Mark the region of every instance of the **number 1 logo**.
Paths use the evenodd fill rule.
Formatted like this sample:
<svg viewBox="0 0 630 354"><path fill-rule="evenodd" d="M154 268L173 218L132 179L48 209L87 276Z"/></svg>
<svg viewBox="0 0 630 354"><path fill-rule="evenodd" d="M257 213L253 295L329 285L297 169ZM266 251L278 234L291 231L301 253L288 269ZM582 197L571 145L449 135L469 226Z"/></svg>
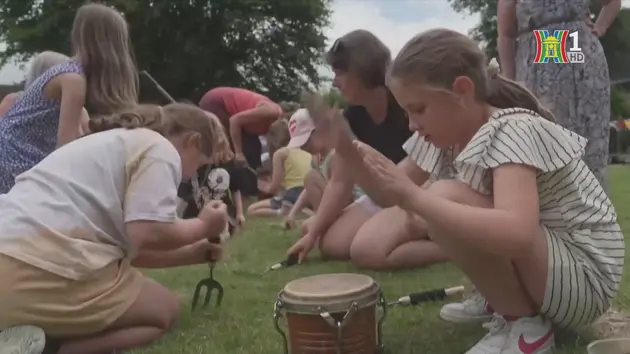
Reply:
<svg viewBox="0 0 630 354"><path fill-rule="evenodd" d="M547 30L533 30L537 45L536 55L534 59L534 63L549 63L551 59L555 63L584 63L584 56L579 45L579 33L576 31L570 33L568 30L555 30L552 34ZM569 47L567 42L570 42L571 46Z"/></svg>

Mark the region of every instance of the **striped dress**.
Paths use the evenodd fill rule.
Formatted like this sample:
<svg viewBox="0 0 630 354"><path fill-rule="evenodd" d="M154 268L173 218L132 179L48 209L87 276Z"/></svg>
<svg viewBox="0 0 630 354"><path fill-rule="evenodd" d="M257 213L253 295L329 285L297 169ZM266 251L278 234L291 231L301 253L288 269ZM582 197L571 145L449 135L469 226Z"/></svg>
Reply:
<svg viewBox="0 0 630 354"><path fill-rule="evenodd" d="M547 285L544 300L540 312L558 325L573 328L590 323L606 311L617 293L622 276L625 250L624 240L613 205L597 180L582 160L587 142L584 138L527 110L514 108L498 111L483 125L464 149L456 156L452 150L440 150L415 133L403 146L410 157L416 161L421 168L437 179L452 178L462 181L481 194L492 196L492 169L504 164L514 163L532 166L538 170L537 179L540 209L540 225L547 242L549 252Z"/></svg>

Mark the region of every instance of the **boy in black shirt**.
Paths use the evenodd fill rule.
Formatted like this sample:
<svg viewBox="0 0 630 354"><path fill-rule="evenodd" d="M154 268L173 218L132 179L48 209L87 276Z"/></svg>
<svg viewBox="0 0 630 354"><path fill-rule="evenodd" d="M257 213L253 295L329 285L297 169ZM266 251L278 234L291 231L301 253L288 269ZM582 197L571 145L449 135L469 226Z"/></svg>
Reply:
<svg viewBox="0 0 630 354"><path fill-rule="evenodd" d="M240 187L243 180L243 174L248 172L243 168L237 167L234 160L215 165L207 165L199 168L196 181L191 180L181 184L178 191L178 196L187 203L182 216L184 218L189 218L196 217L200 210L200 206L204 204L204 199L202 196L206 195L206 200L221 200L227 205L230 222L229 230L231 235L237 227L242 227L245 221Z"/></svg>

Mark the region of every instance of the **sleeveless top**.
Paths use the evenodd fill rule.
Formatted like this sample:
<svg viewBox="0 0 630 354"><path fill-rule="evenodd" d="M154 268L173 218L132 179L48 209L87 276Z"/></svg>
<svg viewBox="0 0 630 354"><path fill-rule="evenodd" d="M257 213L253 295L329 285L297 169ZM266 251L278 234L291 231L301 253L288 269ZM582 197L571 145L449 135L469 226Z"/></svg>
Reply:
<svg viewBox="0 0 630 354"><path fill-rule="evenodd" d="M491 196L493 192L492 170L504 164L522 164L536 168L539 199L540 226L587 254L600 272L605 275L609 286L613 288L618 287L624 262L625 247L623 235L617 221L617 215L611 201L595 177L582 160L587 142L584 138L526 109L512 108L497 111L478 131L458 156L446 154L447 150L437 148L416 133L405 143L404 148L420 168L438 178L452 177L465 183L481 194Z"/></svg>
<svg viewBox="0 0 630 354"><path fill-rule="evenodd" d="M66 73L76 73L83 74L83 69L80 63L71 60L55 66L45 72L26 89L16 102L0 121L0 144L2 151L0 155L0 193L7 193L14 184L15 177L31 168L56 149L60 109L60 101L45 98L43 88L50 80L58 75Z"/></svg>
<svg viewBox="0 0 630 354"><path fill-rule="evenodd" d="M311 167L312 155L305 151L297 148L288 149L287 157L284 162L284 179L281 186L286 190L297 187L304 187L304 179Z"/></svg>

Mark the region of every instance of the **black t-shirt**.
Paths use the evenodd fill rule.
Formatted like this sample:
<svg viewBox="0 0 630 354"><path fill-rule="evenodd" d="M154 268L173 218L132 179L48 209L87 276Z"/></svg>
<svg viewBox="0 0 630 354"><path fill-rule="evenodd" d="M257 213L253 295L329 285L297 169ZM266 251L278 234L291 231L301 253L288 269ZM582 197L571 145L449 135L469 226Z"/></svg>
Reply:
<svg viewBox="0 0 630 354"><path fill-rule="evenodd" d="M394 162L397 163L404 159L407 155L402 146L409 138L412 134L408 126L408 120L404 111L398 104L392 95L389 93L387 116L379 125L373 121L365 107L361 106L350 106L344 111L344 115L348 121L351 129L358 140L370 146Z"/></svg>
<svg viewBox="0 0 630 354"><path fill-rule="evenodd" d="M214 200L222 200L228 207L228 211L232 218L236 218L236 207L232 196L234 192L240 191L244 173L248 173L245 169L236 167L234 160L224 164L210 166L208 165L200 167L197 172L199 187ZM178 193L179 197L188 203L183 216L185 218L193 218L197 216L200 211L196 203L192 185L190 181L186 181L179 186Z"/></svg>

